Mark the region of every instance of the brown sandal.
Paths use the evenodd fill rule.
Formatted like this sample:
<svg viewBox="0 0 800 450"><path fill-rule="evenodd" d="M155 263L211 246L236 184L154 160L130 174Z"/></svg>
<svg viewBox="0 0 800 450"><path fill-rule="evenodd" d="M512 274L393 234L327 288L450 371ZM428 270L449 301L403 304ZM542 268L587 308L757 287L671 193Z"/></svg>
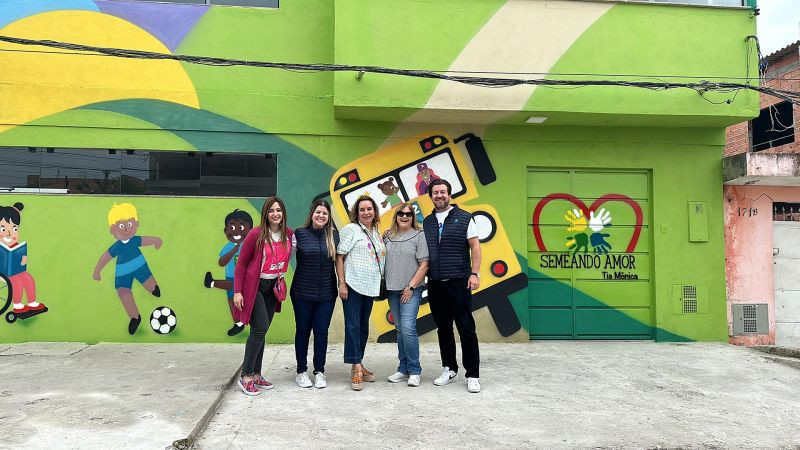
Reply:
<svg viewBox="0 0 800 450"><path fill-rule="evenodd" d="M359 391L363 389L363 373L362 369L354 369L352 372L351 382L351 386L353 390Z"/></svg>
<svg viewBox="0 0 800 450"><path fill-rule="evenodd" d="M374 382L376 379L375 374L371 372L364 367L362 365L363 376L363 380L367 382Z"/></svg>

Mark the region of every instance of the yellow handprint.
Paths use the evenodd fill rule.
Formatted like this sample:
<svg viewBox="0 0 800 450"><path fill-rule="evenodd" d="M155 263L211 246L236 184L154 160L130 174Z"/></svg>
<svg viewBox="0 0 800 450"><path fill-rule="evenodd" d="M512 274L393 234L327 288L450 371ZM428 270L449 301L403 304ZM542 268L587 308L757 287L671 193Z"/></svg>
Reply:
<svg viewBox="0 0 800 450"><path fill-rule="evenodd" d="M564 217L572 226L567 227L567 231L572 232L579 232L584 231L587 227L587 219L578 208L572 210L567 212Z"/></svg>

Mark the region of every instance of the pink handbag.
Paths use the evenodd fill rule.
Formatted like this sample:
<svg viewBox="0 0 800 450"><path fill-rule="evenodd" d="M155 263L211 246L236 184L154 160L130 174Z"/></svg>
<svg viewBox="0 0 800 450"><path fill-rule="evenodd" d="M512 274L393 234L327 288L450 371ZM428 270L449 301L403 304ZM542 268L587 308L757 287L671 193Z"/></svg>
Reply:
<svg viewBox="0 0 800 450"><path fill-rule="evenodd" d="M287 288L284 276L284 274L280 274L277 279L273 287L273 291L276 298L278 302L282 302L286 300L287 294Z"/></svg>
<svg viewBox="0 0 800 450"><path fill-rule="evenodd" d="M279 274L273 287L273 292L278 302L282 302L286 300L287 294L287 288L284 276L285 272ZM292 250L292 235L290 231L288 234L287 248L290 255ZM274 253L273 256L274 259Z"/></svg>

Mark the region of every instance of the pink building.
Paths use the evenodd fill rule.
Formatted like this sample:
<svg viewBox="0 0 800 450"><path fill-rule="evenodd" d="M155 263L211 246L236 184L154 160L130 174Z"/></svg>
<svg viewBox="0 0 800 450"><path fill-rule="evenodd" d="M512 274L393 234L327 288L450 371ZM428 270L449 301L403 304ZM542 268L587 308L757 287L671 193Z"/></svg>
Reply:
<svg viewBox="0 0 800 450"><path fill-rule="evenodd" d="M728 128L724 162L724 209L726 240L726 271L730 342L740 345L776 345L800 348L800 142L794 135L800 121L800 107L773 97L761 95L761 113L758 118ZM766 86L800 92L800 64L799 41L767 56Z"/></svg>

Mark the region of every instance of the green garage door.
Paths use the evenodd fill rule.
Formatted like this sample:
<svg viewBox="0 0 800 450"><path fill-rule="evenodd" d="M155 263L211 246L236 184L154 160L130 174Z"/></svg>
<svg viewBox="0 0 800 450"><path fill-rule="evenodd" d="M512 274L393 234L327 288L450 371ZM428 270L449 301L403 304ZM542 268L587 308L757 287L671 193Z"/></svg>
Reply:
<svg viewBox="0 0 800 450"><path fill-rule="evenodd" d="M530 339L652 339L652 287L650 281L651 254L649 181L647 171L529 170L527 178L529 311Z"/></svg>

